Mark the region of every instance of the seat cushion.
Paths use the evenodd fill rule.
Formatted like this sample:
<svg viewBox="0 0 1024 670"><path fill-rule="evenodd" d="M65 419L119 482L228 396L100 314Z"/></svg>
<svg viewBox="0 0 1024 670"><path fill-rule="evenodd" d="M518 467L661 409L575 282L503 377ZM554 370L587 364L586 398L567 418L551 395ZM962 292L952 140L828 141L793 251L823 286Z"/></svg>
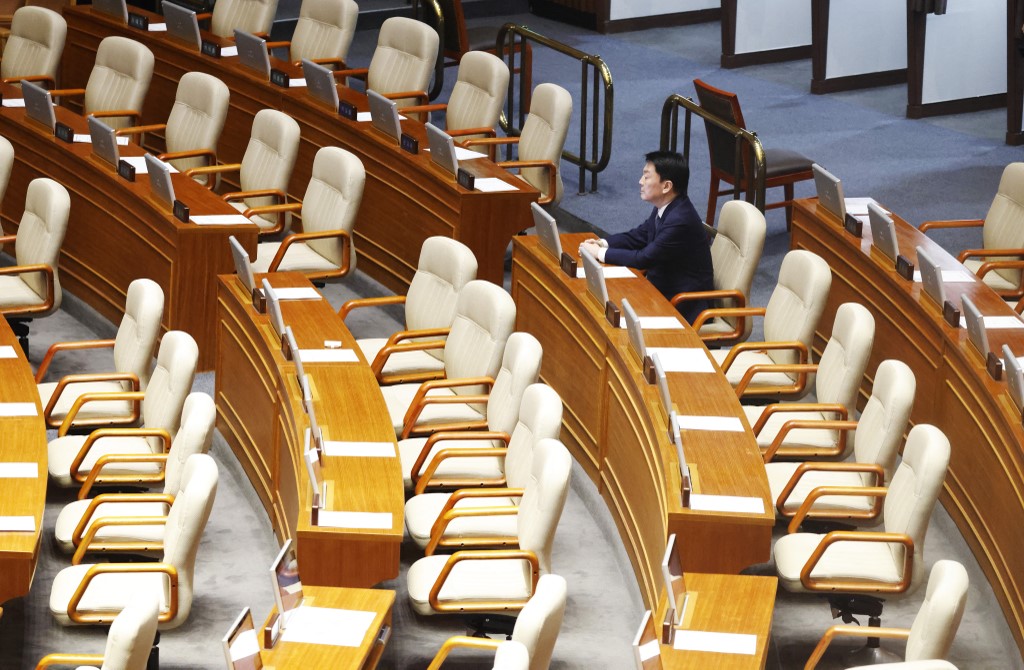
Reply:
<svg viewBox="0 0 1024 670"><path fill-rule="evenodd" d="M411 351L393 354L389 357L383 369L383 374L407 374L417 372L442 372L445 368L442 360L424 351ZM357 344L362 351L368 363L372 363L378 353L387 342L387 338L370 338L357 340Z"/></svg>
<svg viewBox="0 0 1024 670"><path fill-rule="evenodd" d="M733 332L736 328L724 319L718 318L707 320L700 328L699 333L701 336L716 335L720 335Z"/></svg>
<svg viewBox="0 0 1024 670"><path fill-rule="evenodd" d="M70 476L70 467L86 439L84 435L66 435L50 442L48 446L48 470L51 478L60 486L77 486ZM130 436L114 438L101 438L94 443L79 469L80 474L87 474L100 456L107 454L143 454L152 453L149 442L144 438ZM156 464L142 463L144 464L119 464L107 466L103 471L107 474L145 474L150 475L158 473L160 469Z"/></svg>
<svg viewBox="0 0 1024 670"><path fill-rule="evenodd" d="M425 493L413 497L406 502L405 509L406 527L411 537L421 548L425 548L430 540L431 530L442 509L450 497L449 493ZM485 537L517 537L517 516L513 514L505 516L473 517L453 519L445 530L444 536L448 538ZM471 498L460 501L456 504L456 508L473 507L498 507L515 506L516 502L510 497L498 497L494 498Z"/></svg>
<svg viewBox="0 0 1024 670"><path fill-rule="evenodd" d="M88 612L118 613L125 607L137 592L160 594L160 613L168 612L167 597L165 591L167 577L160 573L138 573L136 574L99 574L90 584L78 607L79 611ZM67 615L68 604L91 565L82 564L68 567L60 571L54 579L49 602L50 611L61 625L75 625Z"/></svg>
<svg viewBox="0 0 1024 670"><path fill-rule="evenodd" d="M51 414L51 418L60 421L65 417L76 399L86 393L108 393L129 390L119 382L111 381L109 382L92 382L69 384L62 392ZM85 403L75 418L92 420L107 417L114 420L125 419L132 414L132 404L127 401L98 401ZM47 406L57 386L56 382L39 383L37 386L43 408Z"/></svg>
<svg viewBox="0 0 1024 670"><path fill-rule="evenodd" d="M983 282L995 290L1006 291L1014 291L1020 287L1006 279L996 271L989 271L982 278ZM986 258L984 259L966 259L963 264L970 272L976 274L983 263L993 260Z"/></svg>
<svg viewBox="0 0 1024 670"><path fill-rule="evenodd" d="M337 271L339 267L315 251L303 242L297 242L290 245L284 258L278 268L278 272L294 271L299 272L324 272ZM257 247L257 257L253 265L253 273L266 273L282 243L276 242L262 242Z"/></svg>
<svg viewBox="0 0 1024 670"><path fill-rule="evenodd" d="M485 418L484 414L485 408L479 405L470 406L463 404L435 404L426 406L418 418L417 425L425 425L442 423L479 421ZM416 383L381 386L382 391L396 435L400 436L403 429L404 418L420 385ZM439 389L429 394L433 396L455 396L454 392L448 389Z"/></svg>
<svg viewBox="0 0 1024 670"><path fill-rule="evenodd" d="M44 301L36 292L17 275L2 275L0 279L0 307L7 308L24 307L42 305Z"/></svg>
<svg viewBox="0 0 1024 670"><path fill-rule="evenodd" d="M766 178L770 179L795 173L811 171L813 161L798 152L784 149L765 149L765 156Z"/></svg>
<svg viewBox="0 0 1024 670"><path fill-rule="evenodd" d="M803 475L791 494L787 498L785 509L788 513L795 513L810 492L820 486L852 486L859 487L868 486L865 474L850 472L808 472ZM830 496L819 499L814 506L815 510L866 511L872 507L875 498L852 496ZM769 483L773 504L777 503L779 497L800 464L795 463L772 462L765 465Z"/></svg>
<svg viewBox="0 0 1024 670"><path fill-rule="evenodd" d="M775 363L767 354L754 351L744 351L738 355L726 373L727 380L734 386L738 385L747 369L755 365L770 365ZM790 385L794 382L785 373L765 372L757 375L753 378L747 388L753 388L769 386L781 386ZM728 350L711 350L711 355L720 366L728 354Z"/></svg>
<svg viewBox="0 0 1024 670"><path fill-rule="evenodd" d="M757 439L758 446L764 449L769 447L773 442L784 424L792 420L823 421L827 419L822 412L778 412L773 414L758 434ZM788 434L782 446L827 449L835 446L838 438L838 431L813 429L793 429ZM744 405L743 409L749 423L753 428L765 407Z"/></svg>
<svg viewBox="0 0 1024 670"><path fill-rule="evenodd" d="M514 559L479 561L462 561L454 567L439 592L439 601L467 600L472 601L488 600L511 601L527 600L530 596L532 587L529 568L525 561ZM411 605L416 612L422 615L435 614L429 603L429 595L435 581L449 557L445 555L434 555L419 559L410 567L407 576L407 587Z"/></svg>
<svg viewBox="0 0 1024 670"><path fill-rule="evenodd" d="M263 216L258 215L249 216L251 222L264 229L273 227L277 223L276 214L274 220L269 220ZM244 213L251 206L244 200L230 202L229 204L240 213ZM252 206L256 206L255 202Z"/></svg>
<svg viewBox="0 0 1024 670"><path fill-rule="evenodd" d="M900 582L902 565L897 565L887 543L839 542L829 548L810 575L815 578L838 578L870 580L892 584ZM807 592L800 580L800 574L809 557L825 535L806 533L796 533L784 536L776 542L774 549L776 567L781 584L790 592Z"/></svg>
<svg viewBox="0 0 1024 670"><path fill-rule="evenodd" d="M504 476L503 458L486 456L469 458L446 458L434 473L440 477L461 477L485 480L492 480ZM398 442L399 452L403 473L403 479L406 487L410 489L413 485L411 474L414 464L427 440L423 438L409 438ZM444 449L499 448L504 446L503 442L495 440L474 440L456 441L452 440L435 443L420 472L425 471L436 454Z"/></svg>
<svg viewBox="0 0 1024 670"><path fill-rule="evenodd" d="M74 501L65 506L58 515L55 528L55 538L59 547L67 553L73 552L75 548L71 539L75 529L85 513L91 501L87 499ZM167 516L168 506L162 503L137 503L100 504L93 515L93 521L104 517L153 516ZM165 525L150 526L110 527L99 530L96 537L105 541L142 541L158 543L163 539Z"/></svg>

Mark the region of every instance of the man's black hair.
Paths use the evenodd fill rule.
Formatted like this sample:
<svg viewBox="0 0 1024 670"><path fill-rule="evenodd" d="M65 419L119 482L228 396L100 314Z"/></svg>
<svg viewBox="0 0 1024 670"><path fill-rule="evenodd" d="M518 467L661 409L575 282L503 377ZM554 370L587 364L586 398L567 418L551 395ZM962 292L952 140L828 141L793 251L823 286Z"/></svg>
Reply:
<svg viewBox="0 0 1024 670"><path fill-rule="evenodd" d="M645 161L653 164L655 170L662 181L672 181L673 191L677 196L686 196L688 187L689 173L688 165L680 153L660 150L650 152L645 155Z"/></svg>

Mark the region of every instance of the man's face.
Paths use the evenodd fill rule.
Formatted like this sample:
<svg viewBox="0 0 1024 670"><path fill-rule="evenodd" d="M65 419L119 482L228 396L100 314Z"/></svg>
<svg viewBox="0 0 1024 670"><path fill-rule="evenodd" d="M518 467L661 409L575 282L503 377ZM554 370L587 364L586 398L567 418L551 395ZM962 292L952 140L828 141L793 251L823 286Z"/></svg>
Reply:
<svg viewBox="0 0 1024 670"><path fill-rule="evenodd" d="M671 182L662 180L651 162L647 162L643 170L642 175L639 181L640 187L640 196L643 201L648 202L659 208L670 195L672 190L672 186Z"/></svg>

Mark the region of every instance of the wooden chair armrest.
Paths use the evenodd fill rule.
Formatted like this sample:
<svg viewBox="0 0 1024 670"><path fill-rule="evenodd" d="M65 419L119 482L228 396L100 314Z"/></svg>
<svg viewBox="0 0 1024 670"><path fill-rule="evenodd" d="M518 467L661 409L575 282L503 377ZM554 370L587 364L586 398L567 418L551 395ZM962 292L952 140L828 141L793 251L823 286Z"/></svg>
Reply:
<svg viewBox="0 0 1024 670"><path fill-rule="evenodd" d="M106 381L125 381L130 382L132 392L140 391L140 381L135 373L126 372L124 373L91 373L67 375L59 380L43 411L43 417L47 427L56 428L61 424L54 422L52 414L57 403L68 386L73 384ZM135 401L132 405L132 414L123 423L135 423L139 417L139 401Z"/></svg>
<svg viewBox="0 0 1024 670"><path fill-rule="evenodd" d="M801 457L806 455L804 449L781 449L786 437L792 430L809 429L834 430L839 431L838 441L834 448L821 450L815 449L813 455L819 457L838 457L845 453L848 432L856 429L857 421L805 420L791 420L784 423L775 439L763 456L764 462L771 462L778 454L787 457Z"/></svg>
<svg viewBox="0 0 1024 670"><path fill-rule="evenodd" d="M867 497L873 497L879 500L887 495L888 489L882 486L872 487L826 486L813 489L798 509L787 528L787 533L796 533L809 513L814 504L819 498L834 495L841 495Z"/></svg>
<svg viewBox="0 0 1024 670"><path fill-rule="evenodd" d="M334 71L334 76L336 80L344 77L351 77L366 80L368 73L368 68L356 68L354 69L345 69Z"/></svg>
<svg viewBox="0 0 1024 670"><path fill-rule="evenodd" d="M756 422L752 425L752 432L758 437L772 415L783 412L795 412L799 413L812 412L838 412L843 420L848 418L848 411L845 406L837 403L773 403L764 407Z"/></svg>
<svg viewBox="0 0 1024 670"><path fill-rule="evenodd" d="M79 546L88 526L100 505L106 504L110 505L144 503L164 503L170 506L174 501L174 496L162 493L104 493L90 500L87 508L72 534L72 543L75 547Z"/></svg>
<svg viewBox="0 0 1024 670"><path fill-rule="evenodd" d="M287 197L285 193L278 189L256 189L256 190L232 192L221 195L223 201L228 202L240 200L252 197L277 197L282 203L286 201Z"/></svg>
<svg viewBox="0 0 1024 670"><path fill-rule="evenodd" d="M56 86L54 78L48 75L29 75L27 76L22 76L5 78L0 81L7 84L16 84L21 81L38 82L45 82L49 84L49 87Z"/></svg>
<svg viewBox="0 0 1024 670"><path fill-rule="evenodd" d="M385 305L404 304L407 296L401 295L367 298L359 298L346 301L338 311L338 314L344 321L354 309Z"/></svg>
<svg viewBox="0 0 1024 670"><path fill-rule="evenodd" d="M507 447L511 438L507 432L487 431L471 431L467 432L439 431L430 434L418 454L411 471L411 479L414 486L418 483L420 471L425 463L427 457L438 442L447 441L498 440L503 441ZM463 448L457 451L465 451Z"/></svg>
<svg viewBox="0 0 1024 670"><path fill-rule="evenodd" d="M167 575L169 582L169 600L168 611L158 616L158 622L166 622L172 620L177 616L178 604L178 574L176 569L173 565L162 563L103 563L90 566L83 579L76 589L68 604L68 616L74 623L83 624L108 624L112 622L117 613L90 614L77 611L78 607L88 588L93 579L102 574L161 573Z"/></svg>
<svg viewBox="0 0 1024 670"><path fill-rule="evenodd" d="M0 244L9 243L16 243L17 235L2 235L0 238Z"/></svg>
<svg viewBox="0 0 1024 670"><path fill-rule="evenodd" d="M291 42L289 41L266 41L265 45L269 52L274 49L283 48L289 48L290 50Z"/></svg>
<svg viewBox="0 0 1024 670"><path fill-rule="evenodd" d="M154 132L166 129L166 124L152 124L148 125L132 126L115 130L115 135L117 136L140 135L149 132Z"/></svg>
<svg viewBox="0 0 1024 670"><path fill-rule="evenodd" d="M447 656L454 650L459 648L485 650L497 650L501 643L501 641L484 638L479 638L464 636L453 636L446 640L436 654L427 670L440 670Z"/></svg>
<svg viewBox="0 0 1024 670"><path fill-rule="evenodd" d="M535 554L531 551L519 549L503 549L499 550L473 550L456 552L450 556L438 576L429 593L429 603L436 612L471 612L520 611L527 601L492 601L476 600L463 602L457 601L441 604L438 599L439 593L452 570L459 562L471 560L478 561L520 559L527 561L531 567L532 586L531 593L535 592L540 573L539 562Z"/></svg>
<svg viewBox="0 0 1024 670"><path fill-rule="evenodd" d="M480 448L449 448L440 450L434 457L423 473L416 481L414 493L418 495L425 492L428 487L441 488L480 486L503 486L507 483L503 475L495 480L471 480L464 478L435 478L436 471L442 462L451 458L478 458L482 457L503 458L507 455L507 447Z"/></svg>
<svg viewBox="0 0 1024 670"><path fill-rule="evenodd" d="M505 168L515 167L520 168L543 168L547 170L548 178L548 193L537 200L537 204L544 205L553 202L557 187L558 166L554 162L543 160L516 160L499 162L499 166Z"/></svg>
<svg viewBox="0 0 1024 670"><path fill-rule="evenodd" d="M801 571L801 582L808 591L819 592L852 591L878 593L903 593L910 587L912 577L914 545L912 538L902 533L842 531L834 531L827 534L818 545ZM869 580L845 579L813 579L810 574L829 546L837 542L854 542L901 543L906 549L904 556L904 566L902 579L895 585L883 584Z"/></svg>
<svg viewBox="0 0 1024 670"><path fill-rule="evenodd" d="M495 137L496 133L495 129L490 127L477 127L475 128L467 128L450 130L446 128L446 132L453 138L462 136L482 134L488 137ZM459 142L460 146L465 146L463 143Z"/></svg>
<svg viewBox="0 0 1024 670"><path fill-rule="evenodd" d="M762 307L731 307L729 308L711 308L703 310L694 321L693 328L697 332L706 322L718 317L745 317L764 316L766 312L766 308Z"/></svg>
<svg viewBox="0 0 1024 670"><path fill-rule="evenodd" d="M155 483L163 481L165 477L165 468L168 457L167 453L150 453L146 454L105 454L97 459L82 485L77 496L80 501L87 498L93 486L97 484L129 483L141 483L146 482ZM163 466L157 474L151 475L138 474L124 475L108 475L101 478L102 469L110 464L118 463L157 463Z"/></svg>
<svg viewBox="0 0 1024 670"><path fill-rule="evenodd" d="M36 670L40 670L54 666L75 666L86 665L99 667L105 661L104 656L100 654L51 653L43 657L36 665Z"/></svg>
<svg viewBox="0 0 1024 670"><path fill-rule="evenodd" d="M415 342L405 342L404 340L412 338L437 337L447 337L450 328L438 328L409 331L399 331L391 335L383 347L379 350L370 366L379 384L383 385L408 382L421 376L420 373L408 374L393 374L385 377L383 370L389 357L393 354L410 351L423 351L443 348L445 344L444 339ZM444 373L434 371L428 379L435 379Z"/></svg>
<svg viewBox="0 0 1024 670"><path fill-rule="evenodd" d="M517 136L515 137L501 137L479 138L470 139L462 142L462 146L467 147L480 145L489 146L493 146L507 144L518 144L521 139Z"/></svg>
<svg viewBox="0 0 1024 670"><path fill-rule="evenodd" d="M982 249L967 249L962 251L958 256L958 261L962 263L969 258L990 257L1011 256L1024 257L1024 248L984 248Z"/></svg>
<svg viewBox="0 0 1024 670"><path fill-rule="evenodd" d="M196 16L197 21L208 20L212 18L212 12L204 12L202 13L197 13Z"/></svg>
<svg viewBox="0 0 1024 670"><path fill-rule="evenodd" d="M139 401L143 400L145 396L143 392L135 391L130 392L96 393L89 393L83 394L77 398L68 412L58 431L58 436L63 437L73 425L74 419L83 406L89 402L117 400Z"/></svg>
<svg viewBox="0 0 1024 670"><path fill-rule="evenodd" d="M36 383L41 383L53 359L59 351L67 351L104 348L113 348L115 341L114 339L103 339L101 340L85 340L66 342L57 342L51 345L46 352L37 370L35 379ZM0 244L5 240L0 239Z"/></svg>
<svg viewBox="0 0 1024 670"><path fill-rule="evenodd" d="M104 528L113 527L123 527L165 525L167 520L166 516L142 517L126 516L124 517L102 517L95 520L81 540L72 557L72 565L79 565L87 553L91 551L103 552L107 551L140 552L161 550L163 546L162 540L156 543L139 541L96 541L96 534Z"/></svg>
<svg viewBox="0 0 1024 670"><path fill-rule="evenodd" d="M475 377L471 378L430 380L422 383L417 390L403 420L403 428L401 439L405 439L409 437L423 409L430 404L486 404L489 392L494 383L493 379L489 377ZM429 397L429 392L437 389L454 388L479 385L486 387L486 393L482 395L449 396ZM437 432L432 430L428 432Z"/></svg>
<svg viewBox="0 0 1024 670"><path fill-rule="evenodd" d="M420 91L413 90L409 91L405 91L386 93L381 93L382 96L390 100L398 100L406 98L414 98L420 101L420 104L425 104L429 99L429 94L425 91ZM404 112L405 108L400 107L398 111Z"/></svg>
<svg viewBox="0 0 1024 670"><path fill-rule="evenodd" d="M284 212L301 212L302 206L302 202L286 202L283 203L253 207L247 209L244 214L248 217L253 215L279 213Z"/></svg>
<svg viewBox="0 0 1024 670"><path fill-rule="evenodd" d="M218 174L226 172L239 171L241 168L241 164L235 163L230 164L224 164L201 166L187 169L183 174L187 177L192 177L196 175Z"/></svg>
<svg viewBox="0 0 1024 670"><path fill-rule="evenodd" d="M723 372L727 372L740 353L747 351L760 351L792 349L798 351L800 365L807 364L809 359L807 347L802 342L794 341L781 341L777 342L745 342L737 344L731 348L721 366Z"/></svg>
<svg viewBox="0 0 1024 670"><path fill-rule="evenodd" d="M802 355L800 364L761 364L751 366L744 374L736 388L736 394L740 397L746 394L747 388L755 376L760 373L774 372L783 373L799 373L795 387L783 387L788 389L793 388L793 393L801 392L806 383L806 374L813 373L817 370L817 365L805 362L807 358ZM764 390L759 389L751 392L755 394L765 394ZM780 347L782 348L796 348L803 353L806 349L800 350L800 347Z"/></svg>
<svg viewBox="0 0 1024 670"><path fill-rule="evenodd" d="M289 234L283 241L271 262L267 272L276 272L284 258L289 247L296 242L308 240L332 238L342 238L342 248L341 255L343 260L340 271L340 277L348 274L350 270L350 252L351 238L347 231L341 229L310 232L296 233Z"/></svg>
<svg viewBox="0 0 1024 670"><path fill-rule="evenodd" d="M451 547L518 546L518 536L494 536L467 538L443 538L448 526L454 519L498 516L510 516L518 514L518 505L505 505L486 507L454 507L458 501L471 498L522 497L524 490L520 488L505 488L503 489L460 489L449 497L431 528L431 536L425 551L425 556L433 555L438 547ZM464 494L456 497L460 493Z"/></svg>
<svg viewBox="0 0 1024 670"><path fill-rule="evenodd" d="M424 113L436 111L445 111L449 105L442 103L437 103L435 104L427 104L404 107L401 110L403 114L416 113ZM450 132L446 131L450 136Z"/></svg>
<svg viewBox="0 0 1024 670"><path fill-rule="evenodd" d="M89 113L90 115L96 118L129 117L135 120L134 126L141 119L141 112L134 110L97 110Z"/></svg>
<svg viewBox="0 0 1024 670"><path fill-rule="evenodd" d="M323 58L311 59L311 62L325 66L332 65L339 69L345 69L346 67L344 60L339 57L335 57L333 58ZM298 65L302 62L300 61L295 64Z"/></svg>
<svg viewBox="0 0 1024 670"><path fill-rule="evenodd" d="M954 220L932 221L922 223L918 228L919 231L924 232L931 229L966 228L983 227L985 221L977 218L970 220Z"/></svg>
<svg viewBox="0 0 1024 670"><path fill-rule="evenodd" d="M208 149L197 149L191 150L172 152L165 152L157 155L157 158L166 162L179 159L188 158L194 158L205 157L209 161L210 165L196 167L212 167L216 162L216 155L215 151Z"/></svg>
<svg viewBox="0 0 1024 670"><path fill-rule="evenodd" d="M741 292L737 290L727 289L720 289L718 290L712 290L680 293L675 295L670 299L670 303L674 306L684 302L706 299L735 299L738 303L735 308L745 309L746 296Z"/></svg>
<svg viewBox="0 0 1024 670"><path fill-rule="evenodd" d="M70 475L73 481L84 483L88 473L84 474L79 473L82 464L89 451L96 442L102 438L135 437L157 437L163 441L163 453L169 452L171 445L171 436L167 430L160 428L101 428L90 432L70 466ZM103 395L116 395L114 394L99 394Z"/></svg>
<svg viewBox="0 0 1024 670"><path fill-rule="evenodd" d="M23 314L33 314L47 312L54 306L54 273L53 268L45 264L30 264L4 267L0 268L0 275L23 274L38 272L43 272L45 281L46 295L43 304L21 307L4 309L1 313L5 316L13 316Z"/></svg>
<svg viewBox="0 0 1024 670"><path fill-rule="evenodd" d="M50 91L52 97L65 96L63 97L84 96L87 91L83 88L76 88L72 89L54 89Z"/></svg>
<svg viewBox="0 0 1024 670"><path fill-rule="evenodd" d="M857 472L875 475L875 482L872 488L879 488L884 486L885 474L881 465L870 463L823 462L804 462L799 465L780 494L776 502L776 508L779 516L784 517L792 516L784 510L785 504L795 488L806 473L811 472ZM841 515L844 519L855 518L861 519L876 518L881 506L877 505L869 514L853 513ZM829 511L814 511L809 508L804 518L838 518L835 514ZM881 498L876 499L879 503Z"/></svg>
<svg viewBox="0 0 1024 670"><path fill-rule="evenodd" d="M820 661L828 647L835 638L840 636L849 637L865 638L908 639L911 631L907 629L880 627L865 627L843 624L832 626L825 632L806 663L805 670L813 670Z"/></svg>

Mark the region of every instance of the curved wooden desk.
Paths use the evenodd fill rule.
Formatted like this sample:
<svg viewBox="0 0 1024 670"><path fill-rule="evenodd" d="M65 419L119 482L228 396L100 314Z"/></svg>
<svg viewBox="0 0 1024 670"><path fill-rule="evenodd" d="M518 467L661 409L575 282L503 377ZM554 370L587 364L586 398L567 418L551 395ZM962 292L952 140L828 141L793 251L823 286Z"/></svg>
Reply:
<svg viewBox="0 0 1024 670"><path fill-rule="evenodd" d="M912 423L931 423L942 429L951 441L952 455L941 498L943 505L957 524L987 576L1000 603L1019 648L1024 652L1024 540L1019 521L1024 515L1024 433L1021 416L1009 397L1005 382L996 382L987 374L982 357L967 340L966 330L949 327L942 318L940 307L924 294L921 283L911 283L897 275L891 262L872 247L869 225L865 224L862 239L852 237L814 199L796 202L791 242L793 248L807 249L821 255L833 269L833 281L828 303L816 334L818 354L825 334L830 333L838 305L857 300L871 310L876 322L874 345L862 394L866 399L877 363L893 357L908 363L916 375L918 392L911 417ZM916 246L924 248L944 269L964 269L954 258L908 223L894 216L900 252L916 264ZM946 283L947 299L958 305L961 295L968 295L984 315L1014 315L1005 302L979 280L967 283ZM1005 343L1018 355L1024 355L1024 329L989 330L990 348L998 352Z"/></svg>
<svg viewBox="0 0 1024 670"><path fill-rule="evenodd" d="M226 125L217 150L221 162L239 162L247 144L254 115L263 108L275 108L292 116L302 128L300 147L289 188L290 194L301 195L306 189L316 151L323 146L341 146L362 159L367 176L363 199L355 226L360 268L396 292L404 293L415 272L420 248L426 237L441 235L459 240L473 250L479 262L478 277L502 284L504 252L513 235L532 226L529 204L540 196L537 190L483 158L463 163L464 168L480 177L498 177L519 187L518 191L497 193L472 192L457 185L454 177L434 167L425 153L414 156L400 150L396 141L370 128L370 124L349 121L312 98L304 88L286 89L270 84L239 64L237 58L214 58L205 56L166 34L134 30L87 6L68 8L65 12L69 30L62 62L62 86L85 86L100 40L109 35L120 35L145 43L158 57L143 113L143 123L164 123L173 103L178 82L184 73L198 70L220 78L232 91ZM404 121L403 131L418 138L420 148L428 147L422 124L413 121ZM339 95L362 110L368 110L364 94L342 87ZM301 69L272 58L272 66L301 77ZM162 17L132 8L158 22ZM221 39L204 32L204 39Z"/></svg>
<svg viewBox="0 0 1024 670"><path fill-rule="evenodd" d="M667 437L666 415L656 390L642 379L639 359L630 351L625 330L615 332L586 292L584 279L568 279L534 235L514 239L512 294L517 305L517 328L535 335L546 351L540 377L560 393L565 404L562 440L598 487L617 523L646 605L656 609L662 582L660 564L670 532L681 538L679 550L684 570L708 573L733 573L769 558L774 515L763 463L753 435L742 414L735 392L721 374L668 373L672 399L683 415L740 416L744 432L683 431L686 457L697 477L695 493L761 498L765 512L758 514L699 512L681 507L677 456ZM640 316L679 316L655 288L642 279L608 279L609 297L617 304L626 296ZM645 331L647 346L704 348L699 337L689 327L677 330ZM563 235L563 247L573 253L586 235Z"/></svg>
<svg viewBox="0 0 1024 670"><path fill-rule="evenodd" d="M35 570L41 534L48 477L46 468L47 450L46 431L33 373L16 338L5 320L0 317L0 346L13 347L16 358L0 358L0 403L33 402L36 408L36 417L0 417L0 463L13 462L33 462L37 464L37 478L0 478L0 516L30 516L34 518L35 530L31 532L0 532L0 610L6 601L28 594Z"/></svg>
<svg viewBox="0 0 1024 670"><path fill-rule="evenodd" d="M218 410L218 428L237 456L264 505L279 540L294 538L304 585L367 587L398 576L400 546L403 535L404 494L399 458L325 457L324 475L329 487L325 510L392 513L392 526L385 530L338 529L311 525L311 489L303 458L308 417L303 409L294 364L284 359L279 341L266 315L257 314L237 277L221 276L218 283L218 336L215 397ZM310 378L317 417L326 440L396 442L393 427L373 374L361 354L359 363L306 363L303 367ZM322 349L326 340L341 340L343 348L358 350L353 338L326 299L281 302L284 321L293 328L299 348ZM274 287L311 287L310 283L299 273L269 274Z"/></svg>
<svg viewBox="0 0 1024 670"><path fill-rule="evenodd" d="M116 324L123 315L128 285L139 276L157 281L166 295L162 325L165 330L180 329L192 334L199 346L200 370L213 368L215 341L215 276L234 269L227 237L233 234L251 253L255 250L257 234L255 225L203 226L177 221L166 206L152 198L147 175L139 175L133 184L116 175L113 167L92 156L91 144L68 144L55 138L46 128L26 118L25 109L0 108L0 133L14 145L16 162L2 206L5 231L15 232L23 211L28 184L37 177L50 177L66 187L71 197L71 213L60 256L60 285ZM193 214L237 214L236 210L184 175L172 175L177 197L190 205ZM70 126L78 133L89 134L85 119L65 109L55 108L57 120ZM141 156L146 152L132 144L119 147L122 156ZM21 98L20 91L6 85L2 89L5 98Z"/></svg>

